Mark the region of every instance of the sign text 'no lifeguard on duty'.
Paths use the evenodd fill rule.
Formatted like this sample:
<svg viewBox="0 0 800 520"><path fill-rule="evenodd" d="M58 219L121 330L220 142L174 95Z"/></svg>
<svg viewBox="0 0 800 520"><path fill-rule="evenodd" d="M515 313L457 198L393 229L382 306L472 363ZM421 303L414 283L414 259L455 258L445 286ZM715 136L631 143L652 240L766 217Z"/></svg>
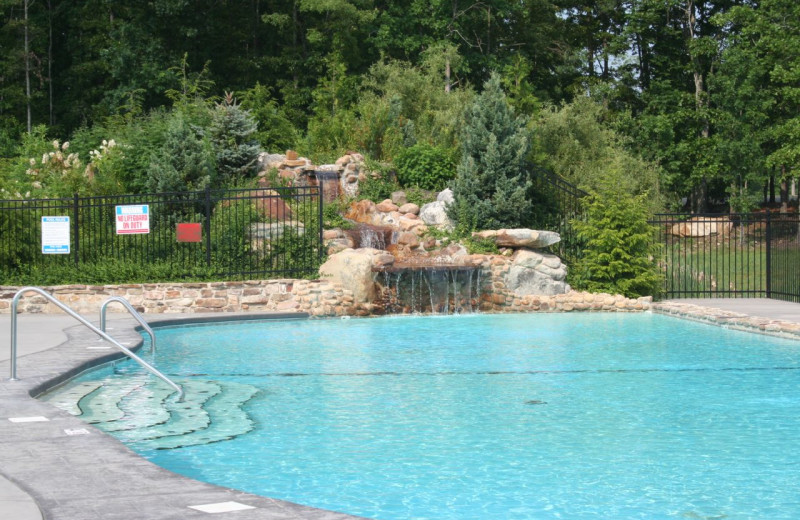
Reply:
<svg viewBox="0 0 800 520"><path fill-rule="evenodd" d="M149 205L128 205L124 206L116 206L116 234L146 234L150 232Z"/></svg>

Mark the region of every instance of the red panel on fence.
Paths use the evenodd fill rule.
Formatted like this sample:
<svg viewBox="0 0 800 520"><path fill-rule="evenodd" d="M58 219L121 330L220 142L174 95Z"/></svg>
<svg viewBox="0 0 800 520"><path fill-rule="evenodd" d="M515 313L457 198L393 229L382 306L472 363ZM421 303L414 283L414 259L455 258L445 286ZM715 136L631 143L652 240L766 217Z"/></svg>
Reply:
<svg viewBox="0 0 800 520"><path fill-rule="evenodd" d="M202 238L201 223L178 223L176 226L176 232L177 242L201 242Z"/></svg>

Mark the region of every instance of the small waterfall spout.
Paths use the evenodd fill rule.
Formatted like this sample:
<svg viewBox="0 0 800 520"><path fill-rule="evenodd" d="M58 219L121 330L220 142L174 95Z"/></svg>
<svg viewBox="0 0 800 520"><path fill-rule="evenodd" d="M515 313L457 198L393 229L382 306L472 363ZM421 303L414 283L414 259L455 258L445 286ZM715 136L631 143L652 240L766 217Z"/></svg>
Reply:
<svg viewBox="0 0 800 520"><path fill-rule="evenodd" d="M382 271L382 276L378 277L385 312L412 314L418 313L449 314L470 313L477 312L480 306L481 284L480 268L469 266L394 266Z"/></svg>
<svg viewBox="0 0 800 520"><path fill-rule="evenodd" d="M350 237L354 244L354 248L371 248L385 250L391 245L396 242L396 233L391 227L375 226L367 224L359 223L355 229L345 231Z"/></svg>
<svg viewBox="0 0 800 520"><path fill-rule="evenodd" d="M336 200L339 196L339 177L337 171L321 170L316 170L314 173L318 187L319 185L324 202L331 202Z"/></svg>

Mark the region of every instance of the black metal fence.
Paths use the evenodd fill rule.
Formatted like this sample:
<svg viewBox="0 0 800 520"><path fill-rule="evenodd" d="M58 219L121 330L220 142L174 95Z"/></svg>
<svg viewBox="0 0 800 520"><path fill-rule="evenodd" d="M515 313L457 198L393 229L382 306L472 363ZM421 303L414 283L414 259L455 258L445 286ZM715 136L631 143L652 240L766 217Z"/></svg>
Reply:
<svg viewBox="0 0 800 520"><path fill-rule="evenodd" d="M664 278L663 298L761 297L800 302L800 217L793 213L787 214L758 212L756 213L699 215L681 214L659 214L651 222L657 229L657 241L663 248L659 262Z"/></svg>
<svg viewBox="0 0 800 520"><path fill-rule="evenodd" d="M537 199L534 200L535 224L538 229L544 229L559 232L562 241L553 246L555 253L568 262L577 259L580 254L580 247L572 221L584 218L584 200L588 193L565 180L550 170L531 163L528 169Z"/></svg>
<svg viewBox="0 0 800 520"><path fill-rule="evenodd" d="M242 190L217 190L153 194L30 200L0 200L0 274L18 276L55 269L95 270L98 279L114 278L114 269L131 273L137 270L182 278L213 276L229 279L300 277L315 273L322 258L322 202L317 186Z"/></svg>

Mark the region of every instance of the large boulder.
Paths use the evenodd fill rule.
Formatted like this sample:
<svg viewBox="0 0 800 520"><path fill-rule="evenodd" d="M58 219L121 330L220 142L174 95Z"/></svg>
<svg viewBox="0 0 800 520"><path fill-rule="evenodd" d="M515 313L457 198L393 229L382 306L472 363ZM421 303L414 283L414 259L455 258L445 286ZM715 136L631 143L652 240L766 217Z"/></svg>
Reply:
<svg viewBox="0 0 800 520"><path fill-rule="evenodd" d="M684 222L673 225L670 231L672 235L682 237L707 237L713 235L726 235L730 233L732 229L732 223L728 217L693 217Z"/></svg>
<svg viewBox="0 0 800 520"><path fill-rule="evenodd" d="M267 241L278 240L284 236L286 230L293 231L299 236L304 235L305 230L304 223L297 221L279 221L281 222L252 223L249 228L249 234L252 241Z"/></svg>
<svg viewBox="0 0 800 520"><path fill-rule="evenodd" d="M447 205L453 204L454 200L454 195L451 189L447 188L439 193L436 200L438 202L443 202Z"/></svg>
<svg viewBox="0 0 800 520"><path fill-rule="evenodd" d="M491 240L499 247L505 247L517 249L522 248L527 248L534 249L543 248L560 242L560 234L550 231L541 231L524 228L512 229L488 230L472 233L472 237Z"/></svg>
<svg viewBox="0 0 800 520"><path fill-rule="evenodd" d="M437 200L433 202L424 205L420 208L418 216L427 226L433 226L446 231L454 229L454 224L447 214L447 206L453 203L454 199L452 190L447 189L440 192L437 196Z"/></svg>
<svg viewBox="0 0 800 520"><path fill-rule="evenodd" d="M569 291L570 287L565 281L567 271L566 267L556 255L523 249L519 249L514 255L505 280L506 287L518 295L550 295L563 294Z"/></svg>
<svg viewBox="0 0 800 520"><path fill-rule="evenodd" d="M346 249L330 256L326 262L319 269L319 278L341 284L345 288L353 291L353 296L356 303L366 303L374 301L376 296L375 275L372 268L386 265L392 263L385 257L389 256L384 251L368 248Z"/></svg>

